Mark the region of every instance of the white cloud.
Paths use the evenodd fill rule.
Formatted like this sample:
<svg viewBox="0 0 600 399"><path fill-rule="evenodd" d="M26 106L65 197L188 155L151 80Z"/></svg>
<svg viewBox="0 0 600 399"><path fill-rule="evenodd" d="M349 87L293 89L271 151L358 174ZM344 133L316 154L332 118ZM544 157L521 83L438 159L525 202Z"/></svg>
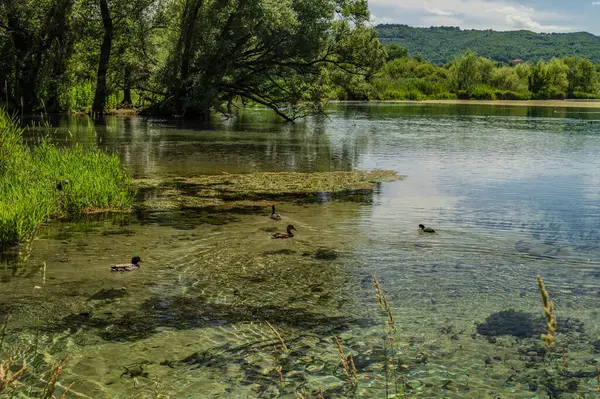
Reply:
<svg viewBox="0 0 600 399"><path fill-rule="evenodd" d="M600 2L593 2L592 5L595 6L600 5Z"/></svg>
<svg viewBox="0 0 600 399"><path fill-rule="evenodd" d="M523 6L514 0L430 0L426 1L418 0L369 0L371 9L379 15L386 15L385 19L387 23L395 22L418 26L452 25L468 29L483 29L506 30L526 29L538 32L561 32L574 30L569 26L562 25L564 21L572 18L565 13L550 12ZM375 18L375 22L381 21Z"/></svg>
<svg viewBox="0 0 600 399"><path fill-rule="evenodd" d="M433 9L425 7L425 10L430 13L439 16L452 16L455 15L451 12L445 11L438 8L433 8Z"/></svg>

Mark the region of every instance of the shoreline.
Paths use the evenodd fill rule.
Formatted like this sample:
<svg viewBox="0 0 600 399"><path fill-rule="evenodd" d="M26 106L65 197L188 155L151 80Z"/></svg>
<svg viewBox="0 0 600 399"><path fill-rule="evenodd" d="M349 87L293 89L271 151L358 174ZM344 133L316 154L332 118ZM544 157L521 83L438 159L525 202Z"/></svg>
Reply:
<svg viewBox="0 0 600 399"><path fill-rule="evenodd" d="M357 103L392 104L396 103L401 104L427 104L450 105L495 105L521 107L539 107L562 108L583 108L600 109L600 99L591 101L589 100L460 100L422 100L418 101L412 100L374 100L362 102L344 101L332 102L333 104L338 103L342 104L347 103Z"/></svg>

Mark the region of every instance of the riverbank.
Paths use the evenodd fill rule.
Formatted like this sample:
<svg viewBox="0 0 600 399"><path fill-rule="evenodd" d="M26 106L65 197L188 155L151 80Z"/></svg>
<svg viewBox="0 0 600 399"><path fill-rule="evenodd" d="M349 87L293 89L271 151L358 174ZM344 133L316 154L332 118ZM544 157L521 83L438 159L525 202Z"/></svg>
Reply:
<svg viewBox="0 0 600 399"><path fill-rule="evenodd" d="M592 101L572 100L423 100L419 101L405 100L375 101L369 101L372 103L398 103L421 104L473 105L491 105L500 106L523 107L543 107L566 108L587 108L600 109L600 99ZM349 102L340 102L344 104Z"/></svg>
<svg viewBox="0 0 600 399"><path fill-rule="evenodd" d="M33 238L41 224L50 217L65 218L84 213L93 213L99 210L116 210L130 208L133 193L130 178L121 166L119 159L116 155L107 155L98 151L78 146L67 148L58 148L48 142L45 138L41 138L35 149L30 149L24 145L22 136L23 130L17 127L19 122L0 108L0 248L5 248Z"/></svg>

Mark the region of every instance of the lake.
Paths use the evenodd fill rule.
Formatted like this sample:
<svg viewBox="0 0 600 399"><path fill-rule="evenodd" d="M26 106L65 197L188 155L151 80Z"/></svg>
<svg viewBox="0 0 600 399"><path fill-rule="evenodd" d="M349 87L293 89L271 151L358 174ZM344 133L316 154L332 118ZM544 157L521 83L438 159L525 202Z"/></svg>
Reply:
<svg viewBox="0 0 600 399"><path fill-rule="evenodd" d="M292 171L299 172L391 169L406 177L402 181L378 184L372 194L333 200L324 194L321 201L277 203L283 222L269 221L270 207L257 211L235 210L214 216L197 209L162 210L138 208L131 214L89 217L78 222L51 222L42 228L26 261L5 255L0 266L0 317L12 311L6 341L34 345L48 360L71 357L60 380L63 387L76 380L68 397L282 398L313 397L391 397L402 390L407 398L560 398L593 397L599 392L594 370L600 365L600 115L595 109L421 104L355 104L333 104L328 117L318 116L287 125L265 110L249 110L230 120L216 118L211 124L170 123L133 117L109 117L101 122L78 116L56 119L54 139L64 145L85 145L117 153L134 178L189 177L208 174ZM555 306L558 327L555 348L546 353L541 335L546 330L542 301L536 278L541 274ZM391 344L386 312L380 312L372 277L376 276L390 306L397 332ZM335 338L354 360L359 384L355 391L344 372ZM110 264L127 262L135 254L145 260L140 271L124 274L110 273ZM298 230L293 240L271 240L270 235L291 222ZM137 195L139 202L161 194L144 190ZM435 228L435 235L419 232L419 223ZM286 352L273 327L290 348Z"/></svg>

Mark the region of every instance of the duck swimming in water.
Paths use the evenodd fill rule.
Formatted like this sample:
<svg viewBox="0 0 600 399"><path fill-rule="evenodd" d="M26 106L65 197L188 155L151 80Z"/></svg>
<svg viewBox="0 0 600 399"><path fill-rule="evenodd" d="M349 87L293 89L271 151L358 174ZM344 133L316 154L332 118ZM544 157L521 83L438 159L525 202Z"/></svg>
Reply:
<svg viewBox="0 0 600 399"><path fill-rule="evenodd" d="M428 233L435 233L435 230L431 228L427 227L426 228L423 224L419 224L419 227L423 232Z"/></svg>
<svg viewBox="0 0 600 399"><path fill-rule="evenodd" d="M282 220L282 218L277 212L276 214L275 205L272 205L272 212L270 218L270 219L275 220Z"/></svg>
<svg viewBox="0 0 600 399"><path fill-rule="evenodd" d="M287 228L287 232L281 232L273 234L272 237L274 239L281 239L290 238L294 237L294 234L292 232L292 230L296 230L294 226L292 225L288 225Z"/></svg>
<svg viewBox="0 0 600 399"><path fill-rule="evenodd" d="M125 264L115 265L111 266L111 271L120 272L124 272L133 271L139 269L140 267L139 263L142 262L141 258L138 256L134 256L132 259L130 264Z"/></svg>

